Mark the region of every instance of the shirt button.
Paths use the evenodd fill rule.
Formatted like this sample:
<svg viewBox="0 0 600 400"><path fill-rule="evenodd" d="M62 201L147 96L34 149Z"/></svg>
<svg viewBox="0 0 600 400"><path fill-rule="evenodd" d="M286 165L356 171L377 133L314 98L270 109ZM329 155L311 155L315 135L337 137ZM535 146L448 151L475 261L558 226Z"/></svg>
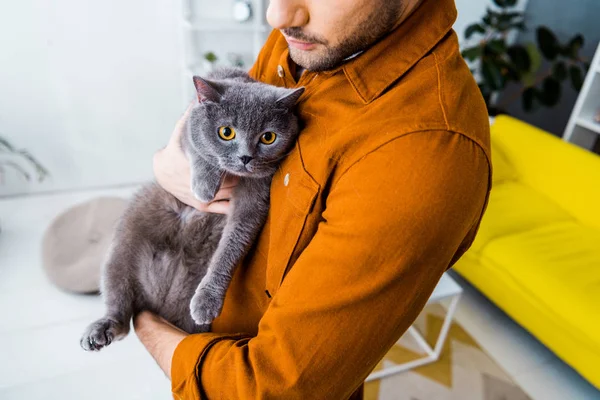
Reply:
<svg viewBox="0 0 600 400"><path fill-rule="evenodd" d="M280 78L283 78L285 74L285 72L282 66L280 65L278 65L277 69L277 73Z"/></svg>
<svg viewBox="0 0 600 400"><path fill-rule="evenodd" d="M290 174L288 173L287 173L284 178L284 186L286 186L287 187L289 183L290 178Z"/></svg>

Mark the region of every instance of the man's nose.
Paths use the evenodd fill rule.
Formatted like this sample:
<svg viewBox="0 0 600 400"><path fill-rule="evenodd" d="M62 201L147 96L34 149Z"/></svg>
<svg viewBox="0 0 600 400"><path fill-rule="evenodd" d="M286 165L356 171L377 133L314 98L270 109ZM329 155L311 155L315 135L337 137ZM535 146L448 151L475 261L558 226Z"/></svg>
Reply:
<svg viewBox="0 0 600 400"><path fill-rule="evenodd" d="M284 29L294 27L301 27L307 24L309 19L308 9L304 0L271 0L267 10L267 22L275 29Z"/></svg>

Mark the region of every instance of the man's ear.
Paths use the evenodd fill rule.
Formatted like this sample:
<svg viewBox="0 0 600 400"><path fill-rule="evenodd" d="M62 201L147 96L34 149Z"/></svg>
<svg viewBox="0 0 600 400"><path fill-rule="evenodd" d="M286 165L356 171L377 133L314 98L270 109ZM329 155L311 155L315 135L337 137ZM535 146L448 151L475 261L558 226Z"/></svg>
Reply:
<svg viewBox="0 0 600 400"><path fill-rule="evenodd" d="M194 76L193 80L196 90L199 102L201 103L207 101L218 103L222 97L222 89L219 84L213 81L210 81L198 76Z"/></svg>
<svg viewBox="0 0 600 400"><path fill-rule="evenodd" d="M287 93L283 95L276 100L276 106L288 108L292 108L297 102L301 95L304 93L305 89L304 86L296 89L291 90L287 90L286 89Z"/></svg>

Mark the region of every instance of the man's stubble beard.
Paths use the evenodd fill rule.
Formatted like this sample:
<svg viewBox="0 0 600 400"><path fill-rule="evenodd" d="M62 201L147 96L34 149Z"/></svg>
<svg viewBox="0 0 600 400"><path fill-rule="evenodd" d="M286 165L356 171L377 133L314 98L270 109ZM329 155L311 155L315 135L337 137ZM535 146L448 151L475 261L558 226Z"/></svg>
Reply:
<svg viewBox="0 0 600 400"><path fill-rule="evenodd" d="M290 58L298 65L310 71L318 72L332 69L338 66L347 58L366 49L391 31L399 20L404 10L403 1L380 0L380 6L374 8L370 15L357 26L355 30L335 46L331 47L323 39L306 37L302 32L302 28L291 28L282 30L287 36L301 40L319 42L318 50L304 51L289 46Z"/></svg>

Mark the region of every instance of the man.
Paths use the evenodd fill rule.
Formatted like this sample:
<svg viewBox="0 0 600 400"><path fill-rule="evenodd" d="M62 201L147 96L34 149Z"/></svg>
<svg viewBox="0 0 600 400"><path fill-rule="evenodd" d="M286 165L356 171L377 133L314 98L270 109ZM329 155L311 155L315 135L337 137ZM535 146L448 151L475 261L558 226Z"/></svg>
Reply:
<svg viewBox="0 0 600 400"><path fill-rule="evenodd" d="M479 90L461 56L452 26L457 14L452 0L271 0L266 17L274 29L250 73L255 79L289 88L303 86L307 89L298 103L298 112L304 126L297 144L272 180L270 216L250 254L238 268L227 293L222 313L213 323L211 333L188 335L145 311L134 320L137 334L172 382L173 394L179 399L362 399L362 382L388 350L417 317L441 276L471 245L488 202L491 177L488 117ZM176 129L170 144L155 157L155 172L158 182L181 200L200 209L227 213L227 203L199 204L189 192L189 168L177 145L181 123ZM235 181L225 182L218 198L226 200Z"/></svg>

